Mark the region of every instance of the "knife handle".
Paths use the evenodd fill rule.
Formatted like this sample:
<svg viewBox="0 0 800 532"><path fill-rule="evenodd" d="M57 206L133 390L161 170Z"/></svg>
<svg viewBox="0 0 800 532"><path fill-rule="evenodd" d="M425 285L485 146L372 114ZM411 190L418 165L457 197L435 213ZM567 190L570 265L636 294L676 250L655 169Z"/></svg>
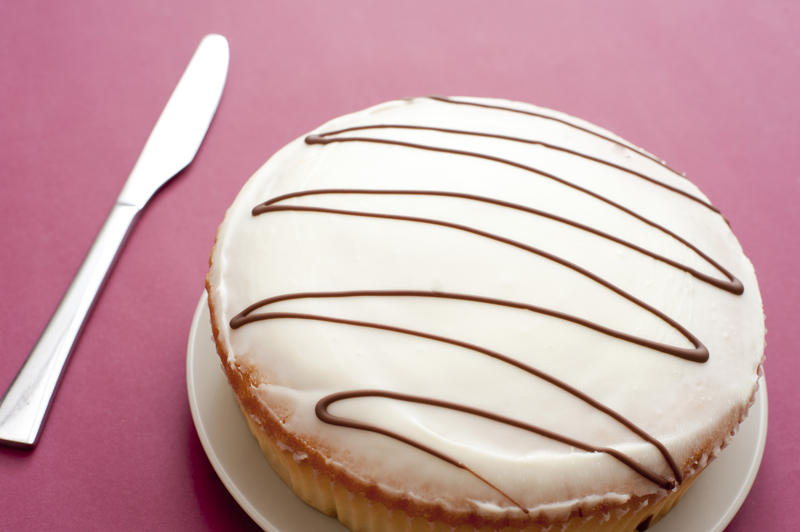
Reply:
<svg viewBox="0 0 800 532"><path fill-rule="evenodd" d="M141 209L137 206L118 202L111 211L76 275L39 339L0 402L0 443L23 448L31 448L35 446L52 400L67 362L95 300L122 246Z"/></svg>

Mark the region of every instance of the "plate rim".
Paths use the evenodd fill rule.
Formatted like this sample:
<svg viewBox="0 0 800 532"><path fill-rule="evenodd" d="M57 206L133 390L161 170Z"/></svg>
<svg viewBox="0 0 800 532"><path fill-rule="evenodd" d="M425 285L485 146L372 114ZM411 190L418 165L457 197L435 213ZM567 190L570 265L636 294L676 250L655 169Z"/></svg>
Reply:
<svg viewBox="0 0 800 532"><path fill-rule="evenodd" d="M245 512L258 526L265 530L279 530L276 526L260 511L240 489L215 451L201 414L196 396L198 391L195 385L194 372L195 368L194 341L197 335L204 309L207 309L207 293L205 289L194 311L188 339L187 348L186 370L187 392L191 414L194 426L204 452L215 472L222 482L226 489Z"/></svg>

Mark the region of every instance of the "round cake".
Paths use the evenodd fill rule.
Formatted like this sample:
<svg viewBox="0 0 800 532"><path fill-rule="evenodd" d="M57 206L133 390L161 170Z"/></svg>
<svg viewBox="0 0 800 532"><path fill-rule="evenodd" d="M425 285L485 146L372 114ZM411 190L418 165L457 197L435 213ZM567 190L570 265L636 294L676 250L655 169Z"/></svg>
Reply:
<svg viewBox="0 0 800 532"><path fill-rule="evenodd" d="M248 424L273 468L303 500L355 530L644 530L668 511L732 436L753 401L764 351L764 316L754 270L719 210L684 176L659 159L604 129L553 110L496 99L425 97L388 102L331 121L280 150L242 187L219 228L206 281L216 349Z"/></svg>

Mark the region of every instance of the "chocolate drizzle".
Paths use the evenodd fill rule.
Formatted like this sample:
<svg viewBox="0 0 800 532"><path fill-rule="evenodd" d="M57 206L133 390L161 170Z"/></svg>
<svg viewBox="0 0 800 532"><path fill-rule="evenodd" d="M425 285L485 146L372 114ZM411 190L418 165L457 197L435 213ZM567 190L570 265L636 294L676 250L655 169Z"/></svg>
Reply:
<svg viewBox="0 0 800 532"><path fill-rule="evenodd" d="M711 282L717 286L737 295L743 293L743 287L740 281L729 272L717 264L694 246L684 239L663 226L656 223L628 208L604 196L554 175L520 163L483 153L452 149L422 144L418 144L386 139L367 137L329 137L330 133L316 135L308 135L304 141L309 145L351 142L360 142L393 145L403 147L451 154L478 158L496 162L518 168L553 180L563 185L583 193L611 206L660 231L688 247L707 261L712 264L727 277L728 281Z"/></svg>
<svg viewBox="0 0 800 532"><path fill-rule="evenodd" d="M433 218L280 203L290 199L322 195L373 195L438 196L494 205L549 219L625 247L687 273L700 281L735 295L743 294L743 284L726 269L685 239L638 213L604 196L550 173L510 160L483 153L374 137L340 136L346 133L372 129L419 129L447 134L476 136L537 145L610 167L679 195L716 212L720 211L703 200L644 174L592 156L540 141L480 132L428 126L387 124L352 127L308 136L305 140L308 145L324 145L340 142L376 143L486 160L520 169L554 181L600 201L663 233L687 248L722 275L723 279L706 274L687 265L590 226L538 209L493 198L451 191L423 190L331 189L303 190L275 197L253 208L253 216L283 212L321 213L437 226L471 234L522 250L558 264L598 284L656 317L684 337L692 347L667 345L610 328L583 318L536 305L472 294L437 291L407 290L362 290L306 292L279 295L253 303L234 317L229 324L234 329L256 321L287 319L320 321L354 327L371 328L447 344L489 357L515 367L564 391L612 419L658 450L674 478L664 477L628 456L612 448L599 447L496 413L453 402L383 390L347 390L328 395L319 400L315 410L318 418L324 423L385 435L465 470L495 490L527 514L526 509L502 490L456 459L407 436L367 423L330 414L328 407L336 402L367 397L422 404L494 421L545 437L588 452L605 453L663 489L670 490L682 481L680 469L664 445L624 416L563 381L508 355L457 339L376 322L351 320L340 317L288 312L256 312L265 307L283 301L317 298L394 297L437 298L518 309L570 322L604 335L696 363L703 363L709 359L708 349L690 331L664 313L607 280L572 262L536 247L470 226ZM525 114L556 121L624 147L677 173L662 162L619 141L559 118L513 108L432 96L435 101Z"/></svg>
<svg viewBox="0 0 800 532"><path fill-rule="evenodd" d="M669 490L675 487L676 483L651 471L626 455L612 448L601 448L534 425L485 410L447 401L381 390L356 390L330 394L319 400L315 408L316 415L324 422L340 426L359 429L386 435L418 448L468 471L482 480L489 483L464 464L430 447L393 432L381 428L331 414L327 408L332 404L342 400L365 397L377 397L429 405L472 415L524 430L589 452L606 453L662 488ZM658 445L657 441L647 435L648 440ZM662 445L659 450L668 455ZM518 505L515 501L501 491L507 497ZM499 487L491 486L499 491Z"/></svg>
<svg viewBox="0 0 800 532"><path fill-rule="evenodd" d="M670 167L663 161L647 153L637 149L626 143L588 128L579 125L564 119L542 113L510 107L479 102L460 100L448 97L436 96L429 96L430 99L444 103L458 105L462 105L504 111L531 116L542 119L553 121L583 132L629 150L660 165L680 177L685 177L684 175ZM710 207L716 211L716 207Z"/></svg>
<svg viewBox="0 0 800 532"><path fill-rule="evenodd" d="M631 215L664 233L690 250L726 277L725 280L718 279L683 264L587 225L541 210L510 202L478 195L447 191L425 190L363 189L318 189L294 192L275 197L253 208L252 213L254 215L283 210L312 210L323 212L322 208L290 206L275 206L275 204L288 199L308 196L338 194L443 196L496 205L540 216L585 231L633 250L688 273L704 282L732 293L741 295L744 286L730 272L689 242L666 228L642 217L631 211ZM369 216L383 217L374 213L367 213L355 211L338 211L336 213ZM431 224L434 220L426 219ZM328 213L333 210L323 210Z"/></svg>
<svg viewBox="0 0 800 532"><path fill-rule="evenodd" d="M430 131L459 135L482 137L540 146L549 149L594 162L621 171L685 197L715 212L719 212L717 208L704 200L663 182L642 173L615 163L580 152L538 140L483 132L437 127L401 124L376 124L374 125L358 126L340 129L319 134L320 137L329 137L355 131L382 129L400 129ZM306 140L310 144L319 143L312 134L312 141ZM637 151L632 151L641 155L646 156Z"/></svg>
<svg viewBox="0 0 800 532"><path fill-rule="evenodd" d="M468 301L524 310L571 322L596 331L602 334L691 361L704 363L708 358L707 348L693 335L679 324L657 311L655 315L664 321L692 343L693 349L672 346L625 333L579 317L547 308L514 301L466 294L436 291L398 290L361 290L359 291L319 292L288 294L262 300L249 306L232 319L230 324L232 328L237 328L247 323L260 319L259 315L251 315L256 309L282 301L311 298L365 297L374 296L396 297L401 296L424 297Z"/></svg>

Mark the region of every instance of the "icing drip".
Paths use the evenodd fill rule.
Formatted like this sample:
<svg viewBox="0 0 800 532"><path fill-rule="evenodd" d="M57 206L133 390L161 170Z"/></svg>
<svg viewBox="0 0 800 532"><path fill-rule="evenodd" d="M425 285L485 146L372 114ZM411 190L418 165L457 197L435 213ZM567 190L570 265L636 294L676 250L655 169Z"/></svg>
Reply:
<svg viewBox="0 0 800 532"><path fill-rule="evenodd" d="M235 329L256 321L285 319L321 321L352 327L371 328L448 344L501 361L561 389L617 422L657 450L670 470L672 478L660 475L626 454L609 447L602 447L486 410L435 398L375 389L346 390L327 395L316 403L315 414L324 423L381 434L416 448L470 473L527 513L526 509L501 489L457 459L405 435L371 424L331 414L327 409L334 403L362 397L374 397L428 405L490 420L526 431L593 453L605 453L662 489L671 490L682 481L680 470L664 444L621 414L554 376L505 354L458 339L383 323L304 313L258 311L281 301L318 298L387 297L435 298L466 301L527 311L570 322L598 333L695 363L705 363L710 357L705 345L682 325L662 312L604 278L579 265L554 254L507 237L470 226L433 218L281 203L289 199L323 195L394 195L439 196L494 205L549 219L630 249L689 274L698 280L734 295L744 293L743 284L730 272L684 238L639 213L600 194L545 171L511 160L484 153L384 138L342 135L358 131L414 129L536 145L612 168L645 181L718 213L717 209L706 201L647 175L603 159L538 140L450 128L401 124L374 124L351 127L310 135L304 141L309 145L353 142L391 145L407 149L442 153L447 156L473 157L517 168L585 194L666 235L686 248L721 274L723 278L704 273L688 265L588 225L538 209L489 197L446 190L319 189L298 191L278 196L252 208L252 216L290 212L392 220L397 222L439 226L489 239L544 258L587 278L659 319L687 340L691 347L668 345L604 326L598 323L553 309L521 302L456 292L390 289L306 292L278 295L251 304L230 320L230 327ZM445 104L474 106L504 112L520 113L561 123L622 147L650 160L677 174L663 162L620 141L556 117L509 107L437 97L431 99Z"/></svg>

